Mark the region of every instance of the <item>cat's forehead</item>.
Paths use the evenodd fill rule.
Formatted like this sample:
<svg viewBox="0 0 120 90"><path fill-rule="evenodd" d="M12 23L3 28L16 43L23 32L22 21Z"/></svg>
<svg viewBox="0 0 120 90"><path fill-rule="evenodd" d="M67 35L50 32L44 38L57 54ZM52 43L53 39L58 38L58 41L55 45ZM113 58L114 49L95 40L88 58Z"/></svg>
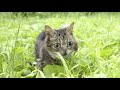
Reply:
<svg viewBox="0 0 120 90"><path fill-rule="evenodd" d="M65 28L57 30L58 33L62 34L66 33L66 29L68 28Z"/></svg>

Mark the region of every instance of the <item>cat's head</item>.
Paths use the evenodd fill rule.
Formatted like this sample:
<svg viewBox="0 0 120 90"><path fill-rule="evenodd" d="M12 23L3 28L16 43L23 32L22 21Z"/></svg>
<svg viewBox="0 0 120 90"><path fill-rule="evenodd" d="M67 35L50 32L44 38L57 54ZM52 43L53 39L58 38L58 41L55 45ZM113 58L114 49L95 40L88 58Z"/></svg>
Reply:
<svg viewBox="0 0 120 90"><path fill-rule="evenodd" d="M78 47L78 43L77 42L73 36L73 29L74 23L75 22L71 23L68 27L62 28L58 30L53 30L50 26L46 25L45 28L45 36L48 37L47 44L46 42L47 45L46 46L48 50L52 53L53 52L58 52L63 56L67 56L68 55L69 56L72 52L77 51Z"/></svg>

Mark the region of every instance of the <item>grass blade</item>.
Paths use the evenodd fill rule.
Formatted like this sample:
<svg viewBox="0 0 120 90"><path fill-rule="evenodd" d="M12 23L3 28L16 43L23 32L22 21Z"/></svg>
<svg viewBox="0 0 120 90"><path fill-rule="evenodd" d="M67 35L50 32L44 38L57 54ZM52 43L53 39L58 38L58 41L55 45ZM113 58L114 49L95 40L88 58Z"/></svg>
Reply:
<svg viewBox="0 0 120 90"><path fill-rule="evenodd" d="M61 55L62 54L58 53L56 54L60 57L60 61L61 60L63 65L65 69L66 74L69 76L70 76L70 72L66 63L64 59Z"/></svg>

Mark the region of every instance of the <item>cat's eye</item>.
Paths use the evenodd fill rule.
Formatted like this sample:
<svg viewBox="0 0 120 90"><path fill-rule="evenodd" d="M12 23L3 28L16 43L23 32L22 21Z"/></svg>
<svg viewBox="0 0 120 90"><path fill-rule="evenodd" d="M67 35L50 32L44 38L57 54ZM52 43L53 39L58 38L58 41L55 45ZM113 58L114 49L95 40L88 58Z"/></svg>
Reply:
<svg viewBox="0 0 120 90"><path fill-rule="evenodd" d="M66 33L63 34L66 35Z"/></svg>
<svg viewBox="0 0 120 90"><path fill-rule="evenodd" d="M61 47L60 43L55 43L54 46L56 48L60 48Z"/></svg>
<svg viewBox="0 0 120 90"><path fill-rule="evenodd" d="M68 42L68 47L71 47L72 46L72 42Z"/></svg>
<svg viewBox="0 0 120 90"><path fill-rule="evenodd" d="M59 35L60 37L60 34Z"/></svg>

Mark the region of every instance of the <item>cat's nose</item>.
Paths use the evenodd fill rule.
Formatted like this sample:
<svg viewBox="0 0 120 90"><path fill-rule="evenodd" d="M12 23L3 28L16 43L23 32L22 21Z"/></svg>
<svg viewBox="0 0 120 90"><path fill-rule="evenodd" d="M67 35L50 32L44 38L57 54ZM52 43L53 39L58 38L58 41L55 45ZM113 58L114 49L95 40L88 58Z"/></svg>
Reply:
<svg viewBox="0 0 120 90"><path fill-rule="evenodd" d="M64 46L63 48L62 46L62 50L65 51L68 49Z"/></svg>

